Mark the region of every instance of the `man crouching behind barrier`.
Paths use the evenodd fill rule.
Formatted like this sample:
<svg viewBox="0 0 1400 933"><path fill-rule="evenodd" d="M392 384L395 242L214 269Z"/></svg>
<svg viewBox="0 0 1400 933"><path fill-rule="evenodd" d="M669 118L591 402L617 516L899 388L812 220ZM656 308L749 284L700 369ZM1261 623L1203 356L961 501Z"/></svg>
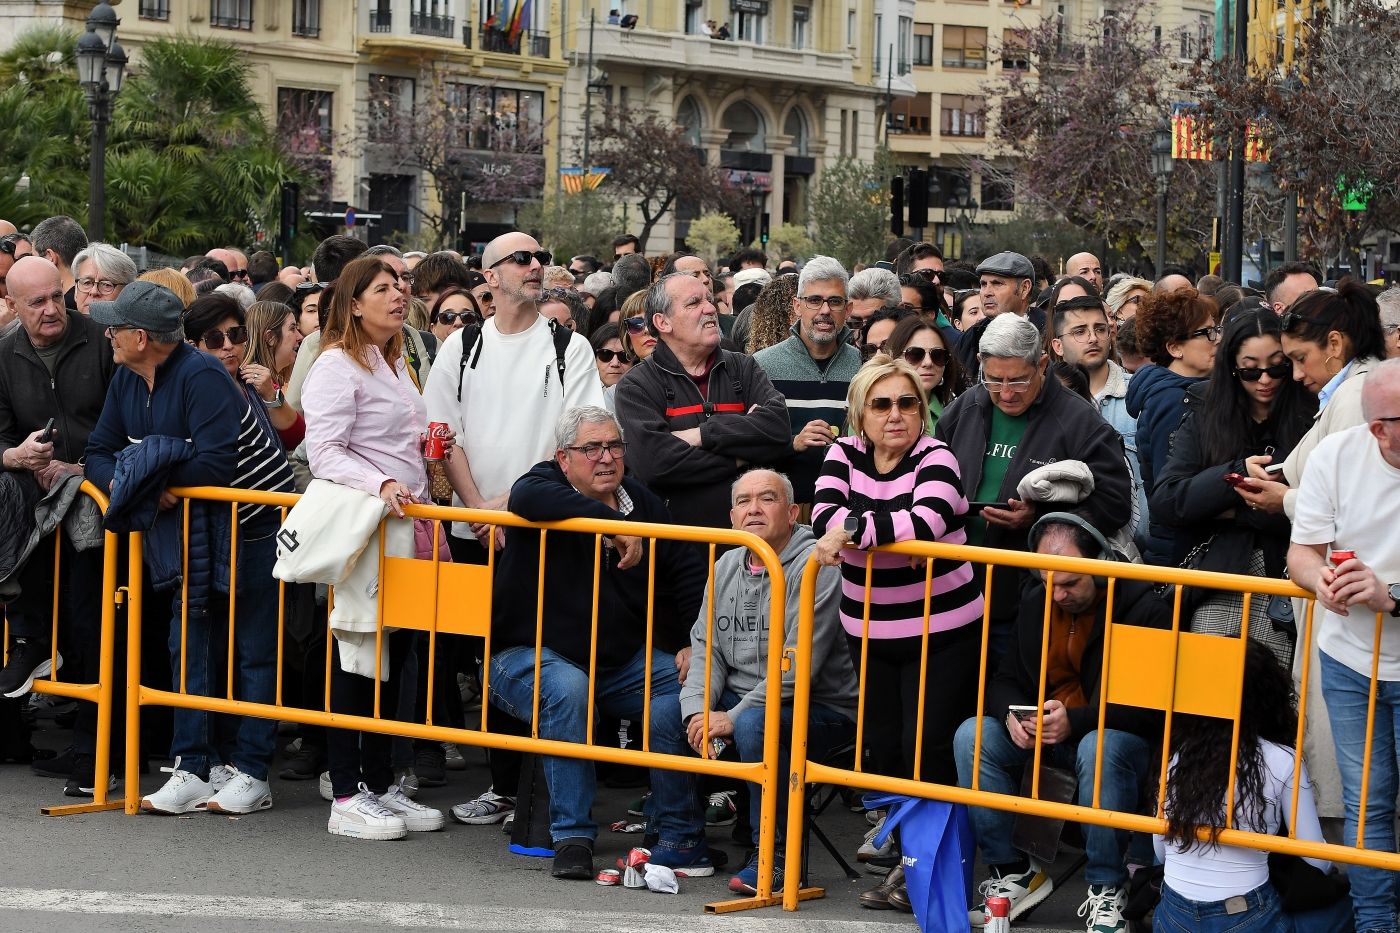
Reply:
<svg viewBox="0 0 1400 933"><path fill-rule="evenodd" d="M770 582L764 566L744 549L732 549L716 561L714 596L715 631L708 697L712 708L707 735L704 717L708 611L703 607L690 635L694 663L678 697L663 697L652 706L652 750L682 755L688 747L710 758L712 741L733 741L742 762L763 760L769 636ZM809 713L808 756L820 762L853 740L857 705L856 682L840 619L841 577L839 567L827 566L818 573L812 652L812 701ZM730 515L733 528L758 535L779 554L786 578L785 646L796 647L803 569L817 542L810 528L798 524L791 483L782 473L757 468L742 475L732 486ZM655 794L658 828L664 830L672 820L684 825L686 838L703 837L705 816L696 804L695 775L685 774L685 795L668 801ZM794 671L783 674L779 773L787 774ZM729 888L740 895L758 893L758 851L730 882ZM759 837L761 794L756 785L750 787L750 819L755 847ZM785 826L787 794L779 792L777 826ZM781 864L774 871L774 888L784 884Z"/></svg>
<svg viewBox="0 0 1400 933"><path fill-rule="evenodd" d="M697 616L706 576L690 545L656 540L653 652L646 658L648 574L644 540L627 535L608 538L595 585L580 585L594 576L594 535L551 532L546 539L542 637L539 664L539 738L580 743L586 742L594 591L597 586L598 624L593 690L596 713L643 722L646 670L651 668L652 719L658 699L676 694L689 666L688 625ZM605 408L582 406L566 410L557 427L555 459L539 463L512 485L507 508L531 522L577 518L669 524L672 520L663 502L640 483L624 475L626 447L616 420ZM489 684L490 702L526 723L533 721L538 592L542 531L508 527L495 581L496 592L510 597L494 600ZM596 789L594 764L580 758L544 757L544 771L549 792L555 878L593 879L592 851L598 828L590 815ZM714 874L703 837L677 838L663 829L650 861L693 877ZM658 768L650 773L654 799L672 796L683 775Z"/></svg>
<svg viewBox="0 0 1400 933"><path fill-rule="evenodd" d="M1093 807L1100 695L1105 683L1103 660L1107 579L1069 572L1055 572L1047 590L1044 573L1023 589L1012 639L995 675L988 681L982 723L979 789L1012 796L1019 792L1026 763L1033 758L1039 728L1044 762L1077 774L1077 804ZM981 899L994 895L1009 898L1012 920L1048 896L1053 886L1047 873L1013 846L1014 812L973 806L971 815L982 856L992 875L982 883L970 919L975 928L986 923ZM1161 742L1162 717L1156 711L1109 704L1104 713L1101 808L1130 814L1138 809L1141 784L1150 767L1150 742ZM1123 911L1128 879L1124 856L1128 832L1084 823L1088 896L1079 911L1089 933L1127 932ZM1030 529L1029 544L1034 553L1079 558L1118 559L1101 534L1079 514L1059 512L1045 515ZM1160 628L1171 627L1171 607L1143 581L1118 580L1113 601L1113 622ZM964 721L954 740L960 785L971 787L977 718ZM1037 722L1036 706L1044 663L1044 711ZM1044 633L1046 596L1052 600L1048 639Z"/></svg>

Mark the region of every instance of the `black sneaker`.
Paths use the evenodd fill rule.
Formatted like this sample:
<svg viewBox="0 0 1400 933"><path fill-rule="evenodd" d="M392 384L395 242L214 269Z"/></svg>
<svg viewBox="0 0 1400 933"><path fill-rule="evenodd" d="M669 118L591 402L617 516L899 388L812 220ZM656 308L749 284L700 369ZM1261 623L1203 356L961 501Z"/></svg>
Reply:
<svg viewBox="0 0 1400 933"><path fill-rule="evenodd" d="M316 746L302 745L287 759L279 773L279 777L284 780L298 781L316 779L326 768L326 760L324 750Z"/></svg>
<svg viewBox="0 0 1400 933"><path fill-rule="evenodd" d="M574 880L592 880L594 876L593 851L587 838L561 840L556 849L551 872L553 877Z"/></svg>
<svg viewBox="0 0 1400 933"><path fill-rule="evenodd" d="M416 750L413 769L418 778L421 787L438 787L446 785L445 752L438 743L432 743L432 747L423 747Z"/></svg>
<svg viewBox="0 0 1400 933"><path fill-rule="evenodd" d="M77 763L77 759L71 746L58 756L45 759L35 759L31 764L31 771L37 775L54 778L65 779L74 773Z"/></svg>
<svg viewBox="0 0 1400 933"><path fill-rule="evenodd" d="M36 678L47 677L63 665L61 656L51 657L50 644L46 641L22 638L16 638L11 645L7 662L0 674L0 695L9 698L16 698L29 694Z"/></svg>
<svg viewBox="0 0 1400 933"><path fill-rule="evenodd" d="M95 762L93 756L87 755L75 755L75 769L68 778L63 792L65 796L77 798L90 798L94 796L95 780L94 782ZM115 775L109 775L108 791L116 789L117 781Z"/></svg>

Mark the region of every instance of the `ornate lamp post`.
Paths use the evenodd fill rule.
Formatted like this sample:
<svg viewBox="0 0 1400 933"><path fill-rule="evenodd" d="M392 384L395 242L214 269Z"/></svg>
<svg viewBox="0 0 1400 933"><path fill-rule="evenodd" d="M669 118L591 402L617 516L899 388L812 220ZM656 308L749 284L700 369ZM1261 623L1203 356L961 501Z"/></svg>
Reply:
<svg viewBox="0 0 1400 933"><path fill-rule="evenodd" d="M90 157L90 184L88 226L88 238L95 241L103 239L105 227L105 152L107 129L111 116L112 104L122 85L127 56L115 37L120 21L111 5L101 1L93 10L86 22L87 29L77 44L76 53L79 81L89 106L90 117L93 123L93 136Z"/></svg>
<svg viewBox="0 0 1400 933"><path fill-rule="evenodd" d="M1157 182L1157 239L1155 259L1155 273L1159 278L1166 263L1167 235L1167 201L1170 179L1174 165L1172 154L1172 132L1169 124L1164 121L1153 132L1151 147L1151 160L1152 170Z"/></svg>

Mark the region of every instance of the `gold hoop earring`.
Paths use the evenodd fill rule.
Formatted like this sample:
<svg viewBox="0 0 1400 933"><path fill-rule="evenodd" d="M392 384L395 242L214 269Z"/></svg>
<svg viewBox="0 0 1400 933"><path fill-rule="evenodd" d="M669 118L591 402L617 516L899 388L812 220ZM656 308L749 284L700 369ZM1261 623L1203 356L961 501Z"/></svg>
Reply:
<svg viewBox="0 0 1400 933"><path fill-rule="evenodd" d="M1331 370L1329 364L1335 359L1335 355L1329 355L1324 362L1324 366L1328 368L1329 373L1334 376L1338 371L1339 373L1341 368L1340 363L1335 371Z"/></svg>

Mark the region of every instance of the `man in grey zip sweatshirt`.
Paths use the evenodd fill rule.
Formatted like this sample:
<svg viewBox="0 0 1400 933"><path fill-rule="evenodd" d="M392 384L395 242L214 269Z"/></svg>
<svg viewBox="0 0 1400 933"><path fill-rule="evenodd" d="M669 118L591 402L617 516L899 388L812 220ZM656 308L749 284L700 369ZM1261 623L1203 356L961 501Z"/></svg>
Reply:
<svg viewBox="0 0 1400 933"><path fill-rule="evenodd" d="M734 549L719 557L714 570L714 650L709 663L709 732L705 733L706 663L709 606L703 605L691 632L692 666L678 696L653 698L651 748L658 753L685 754L688 749L707 757L716 757L711 746L716 739L735 745L741 761L759 761L763 756L767 664L770 641L769 631L770 577L747 549ZM809 755L818 761L853 740L857 702L856 680L838 614L841 584L839 568L823 567L818 576L814 618ZM809 527L798 524L791 484L782 473L757 468L741 475L731 487L731 527L755 534L769 544L782 560L786 590L783 646L796 645L802 573L816 540ZM703 838L705 823L694 774L664 796L654 787L655 830L680 838ZM778 769L785 774L791 723L792 673L784 673L782 685L782 761ZM752 895L757 889L757 854L728 884L733 892ZM757 785L750 793L751 824L757 844L761 799ZM786 819L786 794L778 795L779 839ZM774 872L774 886L782 885L781 854Z"/></svg>

